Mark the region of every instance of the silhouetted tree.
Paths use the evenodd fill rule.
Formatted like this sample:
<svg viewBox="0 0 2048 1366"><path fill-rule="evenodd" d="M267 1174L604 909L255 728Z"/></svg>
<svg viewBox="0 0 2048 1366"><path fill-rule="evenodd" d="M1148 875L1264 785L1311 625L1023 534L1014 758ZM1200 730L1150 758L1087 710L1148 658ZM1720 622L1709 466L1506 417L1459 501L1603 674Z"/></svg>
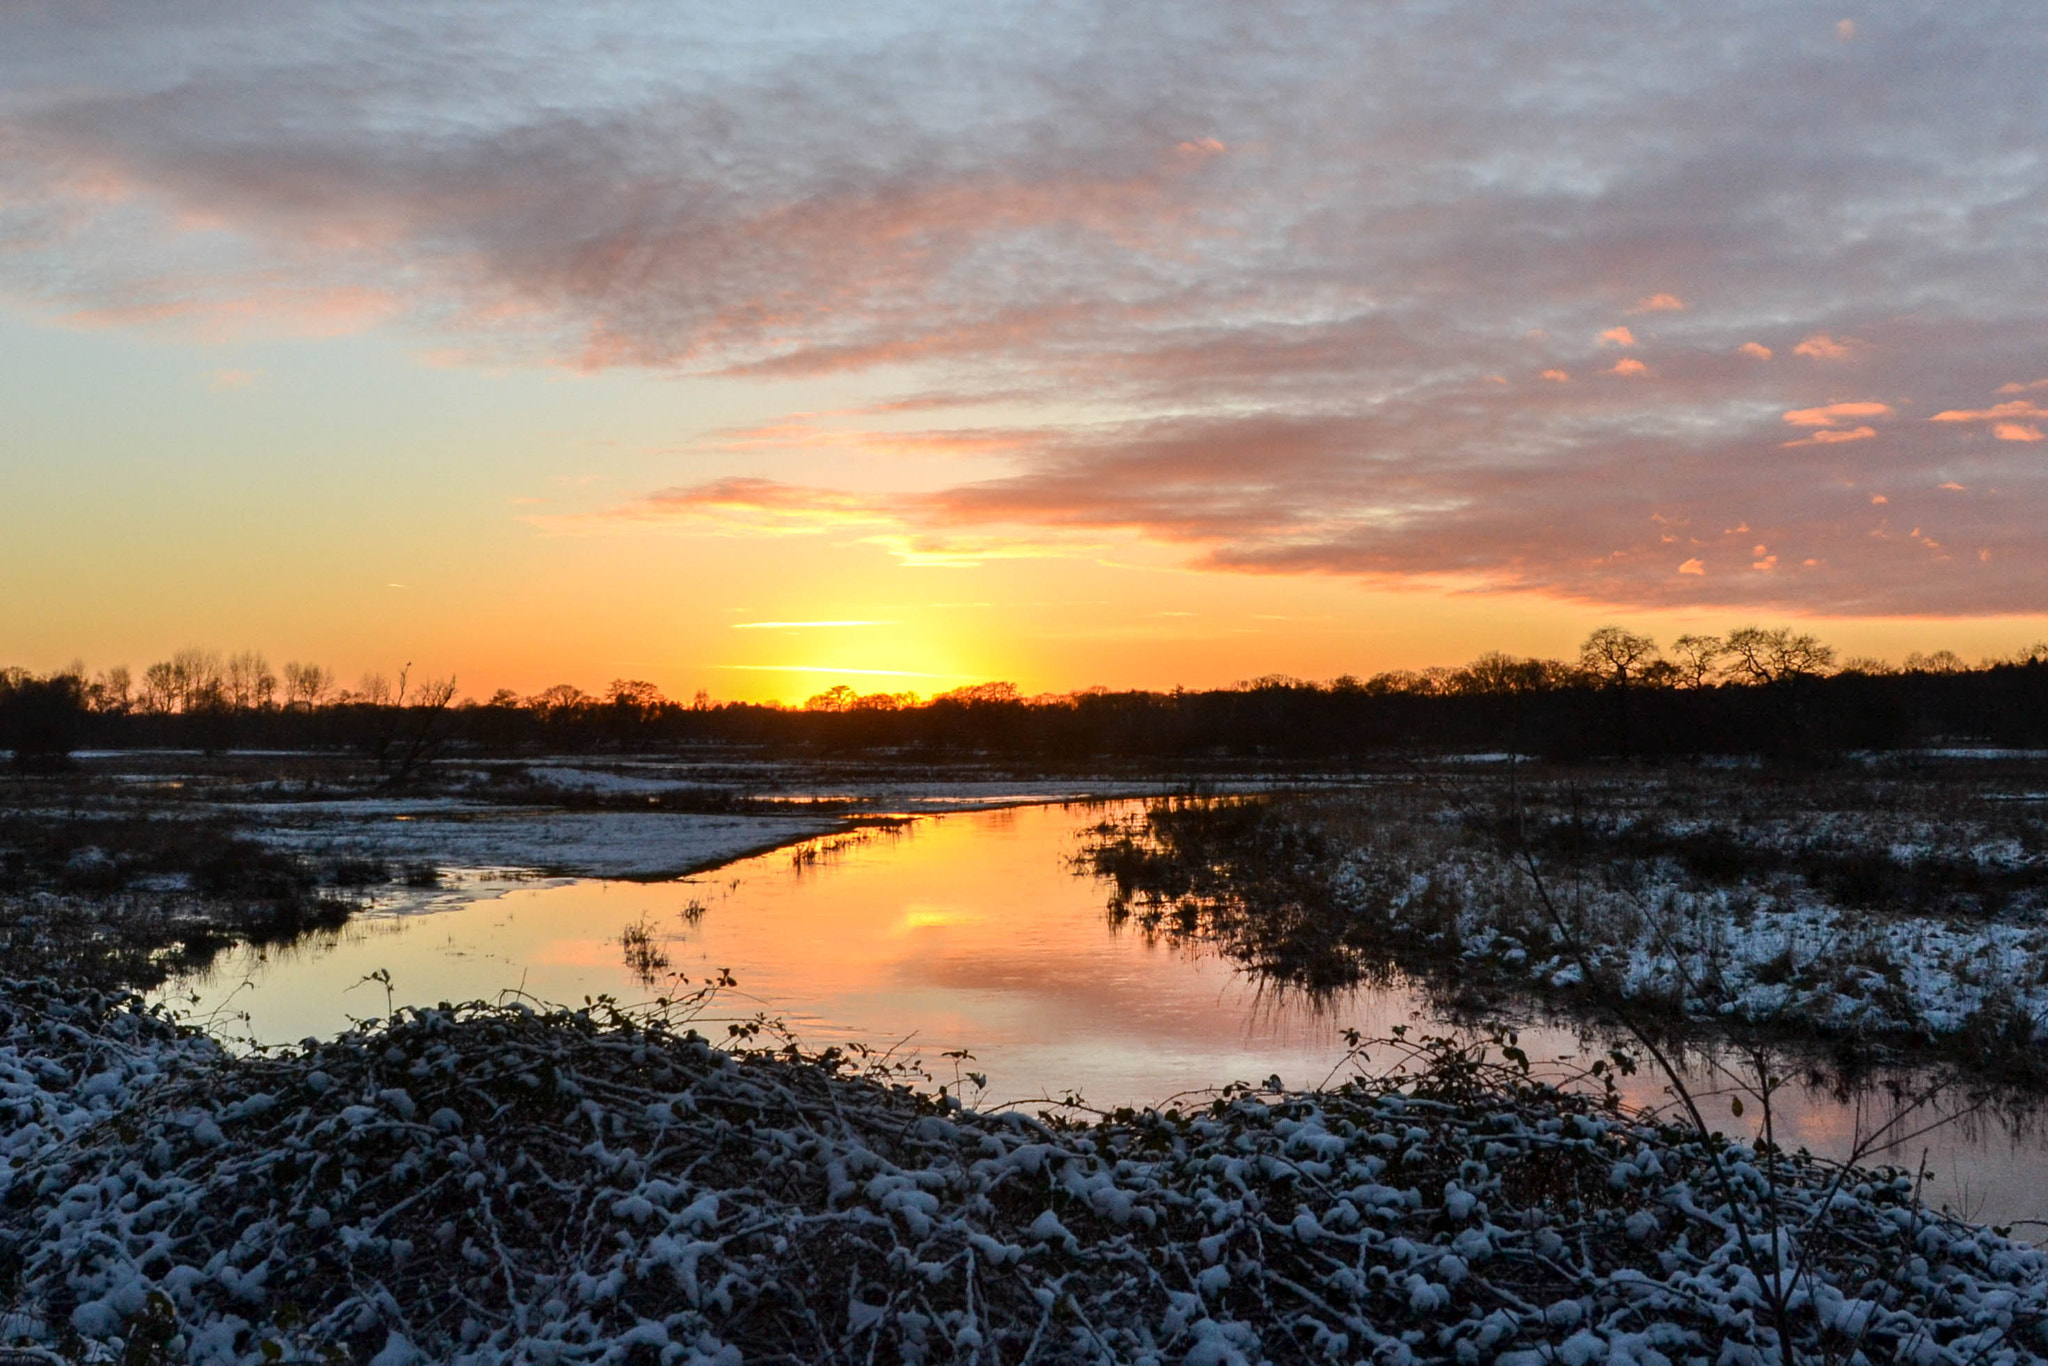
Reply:
<svg viewBox="0 0 2048 1366"><path fill-rule="evenodd" d="M181 712L217 710L225 704L225 672L219 654L193 646L176 652L169 662L171 684L176 700L176 709Z"/></svg>
<svg viewBox="0 0 2048 1366"><path fill-rule="evenodd" d="M279 681L261 651L245 650L229 658L224 671L225 694L229 705L239 710L268 708L274 701Z"/></svg>
<svg viewBox="0 0 2048 1366"><path fill-rule="evenodd" d="M1903 662L1903 671L1943 674L1955 674L1967 671L1969 666L1961 656L1952 650L1943 649L1927 654L1916 652L1910 653Z"/></svg>
<svg viewBox="0 0 2048 1366"><path fill-rule="evenodd" d="M1593 631L1581 646L1580 662L1588 672L1612 685L1615 694L1616 748L1621 755L1628 756L1632 751L1630 730L1629 693L1632 676L1656 657L1657 648L1653 639L1615 625L1607 625Z"/></svg>
<svg viewBox="0 0 2048 1366"><path fill-rule="evenodd" d="M561 719L569 717L592 702L591 696L572 684L562 683L547 688L529 700L528 705L545 719Z"/></svg>
<svg viewBox="0 0 2048 1366"><path fill-rule="evenodd" d="M1899 668L1883 660L1869 656L1852 656L1841 660L1837 673L1845 675L1858 675L1874 677L1892 676L1900 672Z"/></svg>
<svg viewBox="0 0 2048 1366"><path fill-rule="evenodd" d="M132 704L132 682L127 666L114 666L100 672L86 688L86 704L95 714L122 715L128 712Z"/></svg>
<svg viewBox="0 0 2048 1366"><path fill-rule="evenodd" d="M1768 628L1745 626L1729 632L1725 642L1735 671L1752 683L1766 684L1822 674L1833 662L1834 651L1811 634L1795 633L1786 627Z"/></svg>
<svg viewBox="0 0 2048 1366"><path fill-rule="evenodd" d="M147 666L142 676L140 699L141 710L153 715L171 714L177 710L179 697L175 674L171 662L161 661Z"/></svg>
<svg viewBox="0 0 2048 1366"><path fill-rule="evenodd" d="M855 689L845 684L836 684L807 699L803 710L811 712L842 712L850 709L858 695Z"/></svg>
<svg viewBox="0 0 2048 1366"><path fill-rule="evenodd" d="M1684 634L1673 641L1671 649L1677 682L1682 686L1696 689L1705 687L1714 676L1720 661L1727 655L1728 647L1720 637L1702 634Z"/></svg>
<svg viewBox="0 0 2048 1366"><path fill-rule="evenodd" d="M283 667L283 683L286 706L310 710L320 705L335 684L331 671L317 664L288 661Z"/></svg>
<svg viewBox="0 0 2048 1366"><path fill-rule="evenodd" d="M655 684L642 680L615 679L608 687L605 700L613 708L634 713L644 713L658 708L666 704L666 698Z"/></svg>
<svg viewBox="0 0 2048 1366"><path fill-rule="evenodd" d="M458 690L455 677L425 683L409 698L406 691L410 664L402 674L392 710L396 724L379 760L389 787L402 786L439 753L449 738L448 709Z"/></svg>
<svg viewBox="0 0 2048 1366"><path fill-rule="evenodd" d="M939 694L932 699L933 703L949 702L966 704L979 703L1003 703L1014 702L1019 699L1019 690L1014 683L1006 681L995 681L956 688Z"/></svg>
<svg viewBox="0 0 2048 1366"><path fill-rule="evenodd" d="M0 744L11 750L15 768L31 772L52 772L68 766L86 718L86 685L78 673L65 672L40 679L20 670L0 671Z"/></svg>

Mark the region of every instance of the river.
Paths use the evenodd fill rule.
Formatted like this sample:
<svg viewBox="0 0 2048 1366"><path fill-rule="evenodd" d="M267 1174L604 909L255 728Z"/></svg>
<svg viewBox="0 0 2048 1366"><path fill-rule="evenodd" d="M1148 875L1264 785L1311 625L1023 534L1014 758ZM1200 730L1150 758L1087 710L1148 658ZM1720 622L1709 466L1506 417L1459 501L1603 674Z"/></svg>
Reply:
<svg viewBox="0 0 2048 1366"><path fill-rule="evenodd" d="M360 916L343 929L280 948L236 947L200 976L175 981L160 995L228 1037L273 1044L327 1035L396 1004L499 999L511 991L541 1002L575 1004L603 994L629 1004L684 992L728 971L736 983L705 1008L699 1028L723 1036L726 1022L765 1012L810 1047L857 1042L921 1061L936 1083L959 1087L971 1105L1025 1104L1077 1095L1096 1107L1153 1103L1238 1080L1314 1087L1345 1066L1344 1029L1378 1038L1405 1024L1411 1036L1451 1030L1414 982L1378 984L1315 1002L1253 979L1211 951L1168 944L1109 924L1105 886L1070 866L1082 831L1128 805L1021 807L918 819L896 830L872 829L756 856L691 879L656 883L580 880L513 886L498 895L427 914ZM1926 1198L1979 1221L2020 1224L2048 1218L2048 1144L2035 1128L1980 1114L1917 1134L1931 1116L1912 1115L1865 1159L1927 1169ZM1773 1105L1780 1142L1843 1158L1894 1113L1881 1091L1844 1098L1794 1081ZM1538 1060L1583 1051L1572 1029L1525 1028L1520 1043ZM1717 1127L1748 1133L1760 1117L1753 1100L1738 1119L1727 1095L1704 1105ZM1669 1102L1660 1079L1641 1073L1626 1085L1634 1103ZM627 962L629 940L646 945L637 968ZM1711 1077L1695 1072L1690 1083L1711 1090Z"/></svg>

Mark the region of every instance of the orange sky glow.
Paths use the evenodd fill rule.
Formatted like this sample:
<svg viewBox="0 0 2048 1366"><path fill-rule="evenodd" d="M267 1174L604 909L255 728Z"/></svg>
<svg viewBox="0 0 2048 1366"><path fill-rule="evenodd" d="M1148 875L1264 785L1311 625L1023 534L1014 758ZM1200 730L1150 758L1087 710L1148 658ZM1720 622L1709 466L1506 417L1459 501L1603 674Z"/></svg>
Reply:
<svg viewBox="0 0 2048 1366"><path fill-rule="evenodd" d="M1670 11L1583 3L1544 13L1306 4L1277 11L1198 2L1173 21L1120 5L793 7L776 16L628 3L588 15L513 3L487 27L458 5L374 11L347 1L283 21L253 6L10 9L0 31L0 666L143 665L190 644L363 670L453 675L470 695L644 677L674 696L797 701L832 684L925 694L1000 677L1030 692L1229 683L1460 663L1486 650L1561 657L1610 620L1665 638L1752 622L1801 624L1850 654L1999 656L2048 636L2047 241L2036 25L1995 5L1928 19L1747 4Z"/></svg>

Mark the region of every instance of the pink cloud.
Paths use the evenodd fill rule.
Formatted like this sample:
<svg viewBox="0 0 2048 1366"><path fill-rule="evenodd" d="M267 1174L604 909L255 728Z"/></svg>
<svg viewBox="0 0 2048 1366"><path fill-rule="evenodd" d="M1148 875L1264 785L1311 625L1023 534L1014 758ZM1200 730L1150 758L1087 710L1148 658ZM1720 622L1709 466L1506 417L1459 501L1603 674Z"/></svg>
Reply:
<svg viewBox="0 0 2048 1366"><path fill-rule="evenodd" d="M638 521L691 521L732 526L759 534L802 533L858 525L888 524L900 514L890 499L791 484L755 477L731 477L700 485L658 490L638 502L594 518L553 519L553 525L567 526L613 520Z"/></svg>
<svg viewBox="0 0 2048 1366"><path fill-rule="evenodd" d="M1791 410L1783 413L1783 420L1792 425L1806 427L1834 427L1847 420L1864 418L1888 416L1894 411L1890 405L1875 401L1848 401L1810 408Z"/></svg>
<svg viewBox="0 0 2048 1366"><path fill-rule="evenodd" d="M141 327L181 329L203 343L217 343L262 336L336 337L361 332L399 314L404 306L395 294L369 287L304 285L281 279L227 278L215 280L170 280L153 282L149 289L122 299L80 307L63 317L72 326L93 330Z"/></svg>
<svg viewBox="0 0 2048 1366"><path fill-rule="evenodd" d="M1996 392L2000 394L2018 394L2048 388L2048 377L2030 382L2011 382L2001 385Z"/></svg>
<svg viewBox="0 0 2048 1366"><path fill-rule="evenodd" d="M2015 400L1985 409L1969 410L1947 410L1936 414L1928 421L1963 423L1994 421L2001 419L2048 417L2048 411L2029 400Z"/></svg>
<svg viewBox="0 0 2048 1366"><path fill-rule="evenodd" d="M1981 111L2009 106L2011 35L1959 8L1934 59L1908 44L1863 44L1814 64L1812 16L1786 7L1710 13L1678 34L1644 11L1613 16L1612 37L1563 62L1544 20L1511 8L1474 34L1436 7L1346 6L1247 38L1241 13L1196 3L1165 27L1110 5L1086 41L1023 41L1001 26L808 25L666 7L565 18L535 6L479 30L397 10L366 81L357 11L344 0L282 26L246 25L230 7L96 8L87 43L62 7L25 7L0 48L0 290L19 307L108 326L384 328L450 361L744 376L759 388L812 376L869 376L848 398L797 391L785 405L861 404L877 430L837 418L706 439L729 478L664 490L608 518L773 534L844 528L931 555L1110 532L1171 543L1216 572L1440 576L1474 591L1527 591L1604 604L1782 603L1802 610L2035 611L2048 597L2048 534L2024 514L2048 504L2031 446L2039 414L1973 413L1999 441L1969 442L1971 482L2003 496L1942 501L1945 538L1996 549L1995 568L1963 578L1848 524L1857 486L1899 487L1909 508L1943 468L1944 429L1826 405L1794 428L1803 456L1770 455L1786 394L1765 329L1814 362L1854 361L1864 392L1977 394L2039 365L2048 307L2020 287L2048 255L2019 212L2038 188ZM1635 354L1622 312L1672 316L1652 385L1572 385L1572 374L1650 375L1640 359L1586 369L1583 337ZM1007 429L903 433L877 415L1000 401ZM1824 561L1801 576L1728 573L1759 536ZM871 489L806 489L764 476L843 455ZM1003 476L896 493L954 452ZM1729 111L1788 136L1730 137ZM1930 203L1972 231L1930 230Z"/></svg>
<svg viewBox="0 0 2048 1366"><path fill-rule="evenodd" d="M999 433L1015 474L887 495L737 478L662 491L602 518L615 525L672 521L748 534L851 530L913 563L967 565L995 556L1094 553L1126 536L1182 549L1188 567L1230 573L1341 575L1378 582L1438 582L1474 592L1532 592L1603 605L1782 605L1808 611L1938 613L2027 611L2040 598L2032 505L2048 496L2048 475L2018 469L2000 479L2008 498L1956 501L1942 512L1951 537L1998 549L1998 572L1970 579L1924 534L1913 538L1843 520L1840 475L1824 467L1780 466L1766 489L1732 474L1748 458L1743 440L1677 443L1630 433L1567 467L1505 457L1481 464L1443 460L1428 439L1469 416L1381 411L1341 416L1187 418ZM1519 451L1526 392L1505 406L1497 437L1505 451ZM1864 464L1895 476L1914 467L1910 446L1892 441ZM1709 575L1705 566L1714 555L1771 570L1798 562L1801 574ZM988 432L927 433L933 447L989 440ZM1837 440L1868 441L1853 428L1819 428ZM1801 545L1796 562L1768 546Z"/></svg>
<svg viewBox="0 0 2048 1366"><path fill-rule="evenodd" d="M1837 339L1825 333L1817 333L1807 337L1795 346L1794 354L1811 358L1827 360L1843 360L1865 347L1865 343L1852 338Z"/></svg>
<svg viewBox="0 0 2048 1366"><path fill-rule="evenodd" d="M2041 441L2044 437L2041 429L2036 425L2005 422L1994 424L1993 434L1997 440L2028 443Z"/></svg>
<svg viewBox="0 0 2048 1366"><path fill-rule="evenodd" d="M1871 439L1877 435L1876 429L1867 425L1851 429L1821 429L1802 439L1781 443L1782 448L1797 448L1847 443Z"/></svg>

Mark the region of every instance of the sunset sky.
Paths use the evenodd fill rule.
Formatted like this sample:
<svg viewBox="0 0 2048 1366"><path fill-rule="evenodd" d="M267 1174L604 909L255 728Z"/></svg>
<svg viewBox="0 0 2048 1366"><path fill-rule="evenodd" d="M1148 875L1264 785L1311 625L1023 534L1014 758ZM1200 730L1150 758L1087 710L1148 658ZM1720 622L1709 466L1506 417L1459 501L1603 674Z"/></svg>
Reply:
<svg viewBox="0 0 2048 1366"><path fill-rule="evenodd" d="M997 677L1033 690L1214 685L1276 671L1311 677L1463 661L1485 649L1561 656L1608 620L1656 634L1794 621L1852 653L2004 653L2048 634L2048 27L2035 4L722 4L37 4L0 13L0 664L140 667L190 643L365 670L455 673L468 693L646 677L675 695L799 699L832 683L926 693Z"/></svg>

